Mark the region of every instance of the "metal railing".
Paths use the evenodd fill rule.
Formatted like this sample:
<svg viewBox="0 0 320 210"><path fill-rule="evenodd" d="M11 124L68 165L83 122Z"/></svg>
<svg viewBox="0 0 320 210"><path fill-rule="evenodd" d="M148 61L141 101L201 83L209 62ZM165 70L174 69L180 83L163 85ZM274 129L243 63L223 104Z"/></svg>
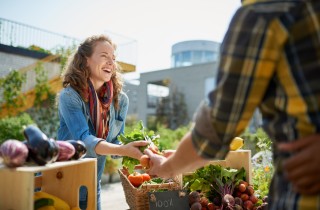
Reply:
<svg viewBox="0 0 320 210"><path fill-rule="evenodd" d="M0 18L0 44L17 47L28 48L33 45L49 51L52 53L56 53L57 50L61 49L61 47L65 49L71 47L78 45L82 40L42 29L36 27L13 21L2 18ZM110 36L115 43L116 43L118 47L117 52L117 60L134 65L136 64L137 54L137 41L128 37L114 33L109 31L105 31L105 34Z"/></svg>
<svg viewBox="0 0 320 210"><path fill-rule="evenodd" d="M0 44L2 44L17 47L28 48L33 45L51 51L53 54L60 47L67 48L78 44L80 41L79 39L52 32L42 29L28 25L9 20L0 17Z"/></svg>

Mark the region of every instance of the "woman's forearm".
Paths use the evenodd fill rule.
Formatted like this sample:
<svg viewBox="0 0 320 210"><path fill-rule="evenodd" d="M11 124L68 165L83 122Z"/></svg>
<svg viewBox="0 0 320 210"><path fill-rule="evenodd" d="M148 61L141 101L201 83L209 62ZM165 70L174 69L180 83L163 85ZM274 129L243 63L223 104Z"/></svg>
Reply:
<svg viewBox="0 0 320 210"><path fill-rule="evenodd" d="M143 154L139 149L140 147L148 145L148 142L146 141L137 141L131 142L127 144L123 145L119 145L111 143L105 141L101 141L96 145L95 150L95 152L100 155L116 155L132 157L132 158L139 159Z"/></svg>
<svg viewBox="0 0 320 210"><path fill-rule="evenodd" d="M113 144L105 141L101 141L96 145L95 150L95 152L100 155L118 155L123 156L124 154L123 147L120 146L122 145Z"/></svg>

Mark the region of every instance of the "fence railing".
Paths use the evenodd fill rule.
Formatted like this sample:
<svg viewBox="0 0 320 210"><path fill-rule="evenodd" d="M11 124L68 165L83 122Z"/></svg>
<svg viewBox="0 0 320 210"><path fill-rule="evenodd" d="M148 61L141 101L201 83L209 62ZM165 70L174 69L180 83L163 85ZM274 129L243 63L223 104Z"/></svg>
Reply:
<svg viewBox="0 0 320 210"><path fill-rule="evenodd" d="M28 48L33 45L50 51L53 53L60 47L66 48L80 43L79 39L52 32L42 29L28 25L9 20L0 17L0 44L2 44L17 47Z"/></svg>
<svg viewBox="0 0 320 210"><path fill-rule="evenodd" d="M56 53L57 50L61 49L61 47L65 49L79 44L82 40L72 37L52 32L32 26L2 18L0 18L0 44L2 44L16 47L29 48L33 45L42 48L51 52L52 53ZM105 31L105 34L110 36L117 45L118 46L117 53L117 60L126 63L135 65L137 57L137 41L128 37L114 33L109 31Z"/></svg>

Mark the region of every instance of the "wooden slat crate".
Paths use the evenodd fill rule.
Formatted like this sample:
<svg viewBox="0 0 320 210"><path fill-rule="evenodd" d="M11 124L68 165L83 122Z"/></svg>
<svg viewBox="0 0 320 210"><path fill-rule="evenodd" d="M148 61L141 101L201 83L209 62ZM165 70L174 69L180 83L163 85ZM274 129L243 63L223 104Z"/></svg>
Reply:
<svg viewBox="0 0 320 210"><path fill-rule="evenodd" d="M43 166L26 166L14 168L9 168L0 164L0 210L19 210L23 209L28 210L34 210L34 200L33 196L35 188L39 188L43 191L56 196L67 202L71 208L79 206L79 190L80 186L86 186L88 191L88 209L96 209L96 195L97 189L96 176L96 159L86 159L88 158L71 161L57 162ZM35 173L39 172L41 172L41 176L35 178Z"/></svg>

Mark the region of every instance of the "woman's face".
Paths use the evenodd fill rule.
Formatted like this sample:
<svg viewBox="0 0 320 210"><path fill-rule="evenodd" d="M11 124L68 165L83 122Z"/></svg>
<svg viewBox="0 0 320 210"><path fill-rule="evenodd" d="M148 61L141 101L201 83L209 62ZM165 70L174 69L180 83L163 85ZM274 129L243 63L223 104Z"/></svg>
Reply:
<svg viewBox="0 0 320 210"><path fill-rule="evenodd" d="M113 73L115 69L115 62L114 49L113 47L110 43L103 41L99 42L97 42L93 50L93 54L89 57L87 57L87 63L91 73L90 76L91 82L92 80L93 85L96 90L100 88L104 83L110 80Z"/></svg>

